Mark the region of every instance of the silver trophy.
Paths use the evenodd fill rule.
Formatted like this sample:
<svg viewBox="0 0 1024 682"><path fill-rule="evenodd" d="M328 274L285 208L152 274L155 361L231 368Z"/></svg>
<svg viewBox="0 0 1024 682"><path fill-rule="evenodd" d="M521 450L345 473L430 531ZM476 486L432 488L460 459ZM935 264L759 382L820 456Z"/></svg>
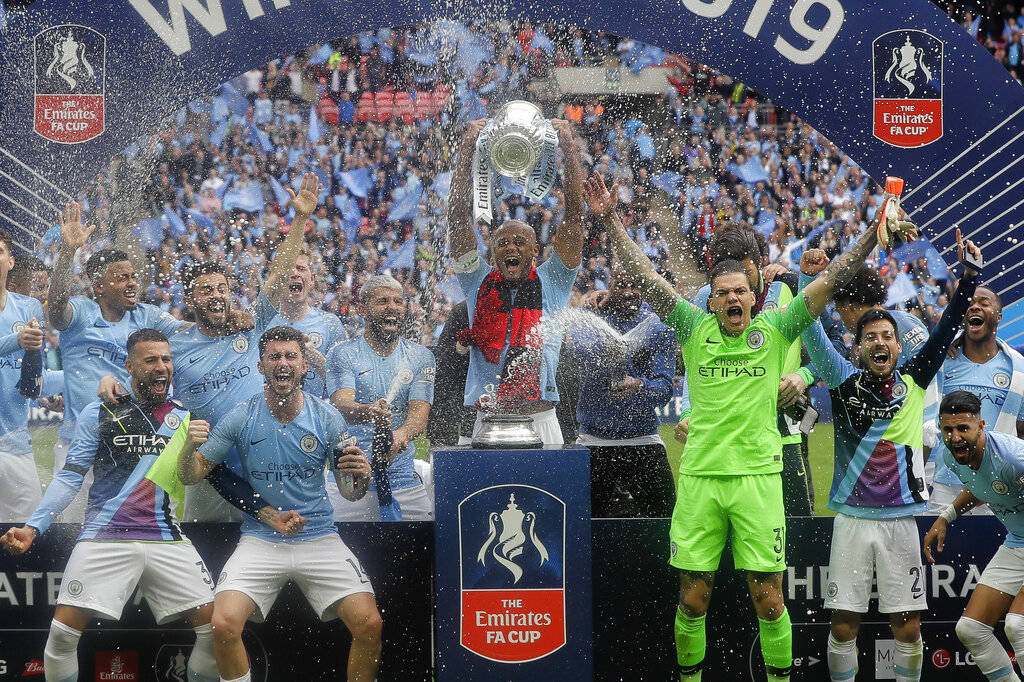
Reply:
<svg viewBox="0 0 1024 682"><path fill-rule="evenodd" d="M521 194L534 201L539 201L546 196L555 182L557 171L558 135L550 121L545 118L537 106L529 102L517 100L506 103L487 124L478 138L474 166L474 219L490 223L493 217L494 207L509 194Z"/></svg>
<svg viewBox="0 0 1024 682"><path fill-rule="evenodd" d="M533 420L529 415L501 414L488 414L482 418L481 430L472 438L472 446L479 449L532 449L544 447L542 440L534 429Z"/></svg>
<svg viewBox="0 0 1024 682"><path fill-rule="evenodd" d="M541 156L544 139L544 126L547 122L539 108L530 102L515 100L504 105L493 119L491 134L487 142L487 151L492 167L498 174L510 178L518 178L528 175L536 165Z"/></svg>

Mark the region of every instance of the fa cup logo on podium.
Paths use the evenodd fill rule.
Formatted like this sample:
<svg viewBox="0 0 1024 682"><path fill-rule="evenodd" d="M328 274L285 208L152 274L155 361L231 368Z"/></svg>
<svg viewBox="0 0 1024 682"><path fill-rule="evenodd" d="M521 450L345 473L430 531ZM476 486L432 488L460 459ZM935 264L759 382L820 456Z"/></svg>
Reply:
<svg viewBox="0 0 1024 682"><path fill-rule="evenodd" d="M515 504L515 494L510 492L509 505L499 514L493 511L489 516L489 535L477 555L477 561L486 567L489 547L494 559L513 575L513 583L517 583L523 577L523 569L513 560L523 555L528 532L530 541L539 554L540 560L539 565L543 565L549 558L547 550L535 533L536 514L532 512L524 512ZM497 533L497 523L501 521L501 533ZM524 532L524 522L528 528Z"/></svg>

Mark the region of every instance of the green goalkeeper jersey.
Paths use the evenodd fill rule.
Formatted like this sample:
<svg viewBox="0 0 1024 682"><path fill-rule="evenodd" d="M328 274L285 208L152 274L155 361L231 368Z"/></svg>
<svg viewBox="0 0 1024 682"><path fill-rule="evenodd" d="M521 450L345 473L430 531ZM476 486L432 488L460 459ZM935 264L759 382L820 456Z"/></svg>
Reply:
<svg viewBox="0 0 1024 682"><path fill-rule="evenodd" d="M698 476L764 474L782 471L782 441L777 425L777 406L779 386L788 352L803 330L813 322L801 293L789 305L773 310L762 310L738 337L722 334L716 316L702 311L682 298L665 321L675 330L683 354L692 409L687 440L680 464L679 472Z"/></svg>

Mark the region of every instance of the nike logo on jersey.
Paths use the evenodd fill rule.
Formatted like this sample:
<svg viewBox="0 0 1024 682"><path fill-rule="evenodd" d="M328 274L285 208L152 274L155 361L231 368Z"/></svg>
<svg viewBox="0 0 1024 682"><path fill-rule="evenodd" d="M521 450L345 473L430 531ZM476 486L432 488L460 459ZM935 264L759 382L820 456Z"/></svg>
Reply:
<svg viewBox="0 0 1024 682"><path fill-rule="evenodd" d="M356 375L359 376L361 376L368 373L372 371L372 368L360 372Z"/></svg>
<svg viewBox="0 0 1024 682"><path fill-rule="evenodd" d="M204 357L201 355L199 356L194 356L189 358L189 363L192 364L202 359Z"/></svg>
<svg viewBox="0 0 1024 682"><path fill-rule="evenodd" d="M719 344L722 342L720 341L712 340L709 336L706 340L706 343L711 344Z"/></svg>
<svg viewBox="0 0 1024 682"><path fill-rule="evenodd" d="M250 441L250 445L255 445L264 441L268 439L266 437L255 441L251 440Z"/></svg>

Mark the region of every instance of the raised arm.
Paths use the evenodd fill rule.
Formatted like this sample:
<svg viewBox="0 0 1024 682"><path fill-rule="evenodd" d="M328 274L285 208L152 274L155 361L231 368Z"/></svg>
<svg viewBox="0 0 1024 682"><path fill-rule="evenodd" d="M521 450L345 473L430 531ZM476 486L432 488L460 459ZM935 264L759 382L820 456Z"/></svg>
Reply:
<svg viewBox="0 0 1024 682"><path fill-rule="evenodd" d="M841 254L826 267L821 275L803 289L806 306L811 317L815 318L819 317L836 289L846 284L877 244L877 225L871 225L860 237L850 249ZM805 258L825 258L824 251L816 249L804 252ZM804 266L804 259L801 259L801 270ZM880 210L877 220L882 218Z"/></svg>
<svg viewBox="0 0 1024 682"><path fill-rule="evenodd" d="M451 255L454 260L466 254L478 250L471 217L473 201L472 190L472 168L477 140L486 122L486 118L470 121L455 154L454 168L447 210L448 238Z"/></svg>
<svg viewBox="0 0 1024 682"><path fill-rule="evenodd" d="M69 305L71 290L72 271L76 252L87 240L96 228L95 224L83 229L81 221L81 206L77 201L65 205L64 213L58 214L61 231L61 238L58 258L51 277L48 295L48 317L51 328L62 331L68 328L72 320L72 311Z"/></svg>
<svg viewBox="0 0 1024 682"><path fill-rule="evenodd" d="M570 123L562 119L553 119L552 124L558 133L559 141L564 157L564 180L565 214L552 240L555 251L565 266L571 269L580 265L583 242L586 207L584 197L584 187L585 177L580 156L580 149Z"/></svg>
<svg viewBox="0 0 1024 682"><path fill-rule="evenodd" d="M287 287L289 276L304 242L304 235L308 218L315 211L322 188L317 175L308 172L303 178L298 195L291 188L287 187L295 214L286 237L274 254L264 292L272 304L277 307L282 294Z"/></svg>
<svg viewBox="0 0 1024 682"><path fill-rule="evenodd" d="M630 238L615 211L615 191L609 191L600 175L596 173L584 182L584 197L590 210L606 227L617 258L625 269L638 279L644 298L659 317L664 321L677 306L681 298L668 281L657 272L653 264L636 243Z"/></svg>
<svg viewBox="0 0 1024 682"><path fill-rule="evenodd" d="M946 353L960 327L976 288L978 272L967 265L964 259L965 250L969 250L977 263L981 261L981 250L970 241L964 243L960 230L957 229L958 258L964 267L964 275L960 280L955 291L934 330L918 353L905 364L902 371L914 377L919 386L927 387L946 358Z"/></svg>

